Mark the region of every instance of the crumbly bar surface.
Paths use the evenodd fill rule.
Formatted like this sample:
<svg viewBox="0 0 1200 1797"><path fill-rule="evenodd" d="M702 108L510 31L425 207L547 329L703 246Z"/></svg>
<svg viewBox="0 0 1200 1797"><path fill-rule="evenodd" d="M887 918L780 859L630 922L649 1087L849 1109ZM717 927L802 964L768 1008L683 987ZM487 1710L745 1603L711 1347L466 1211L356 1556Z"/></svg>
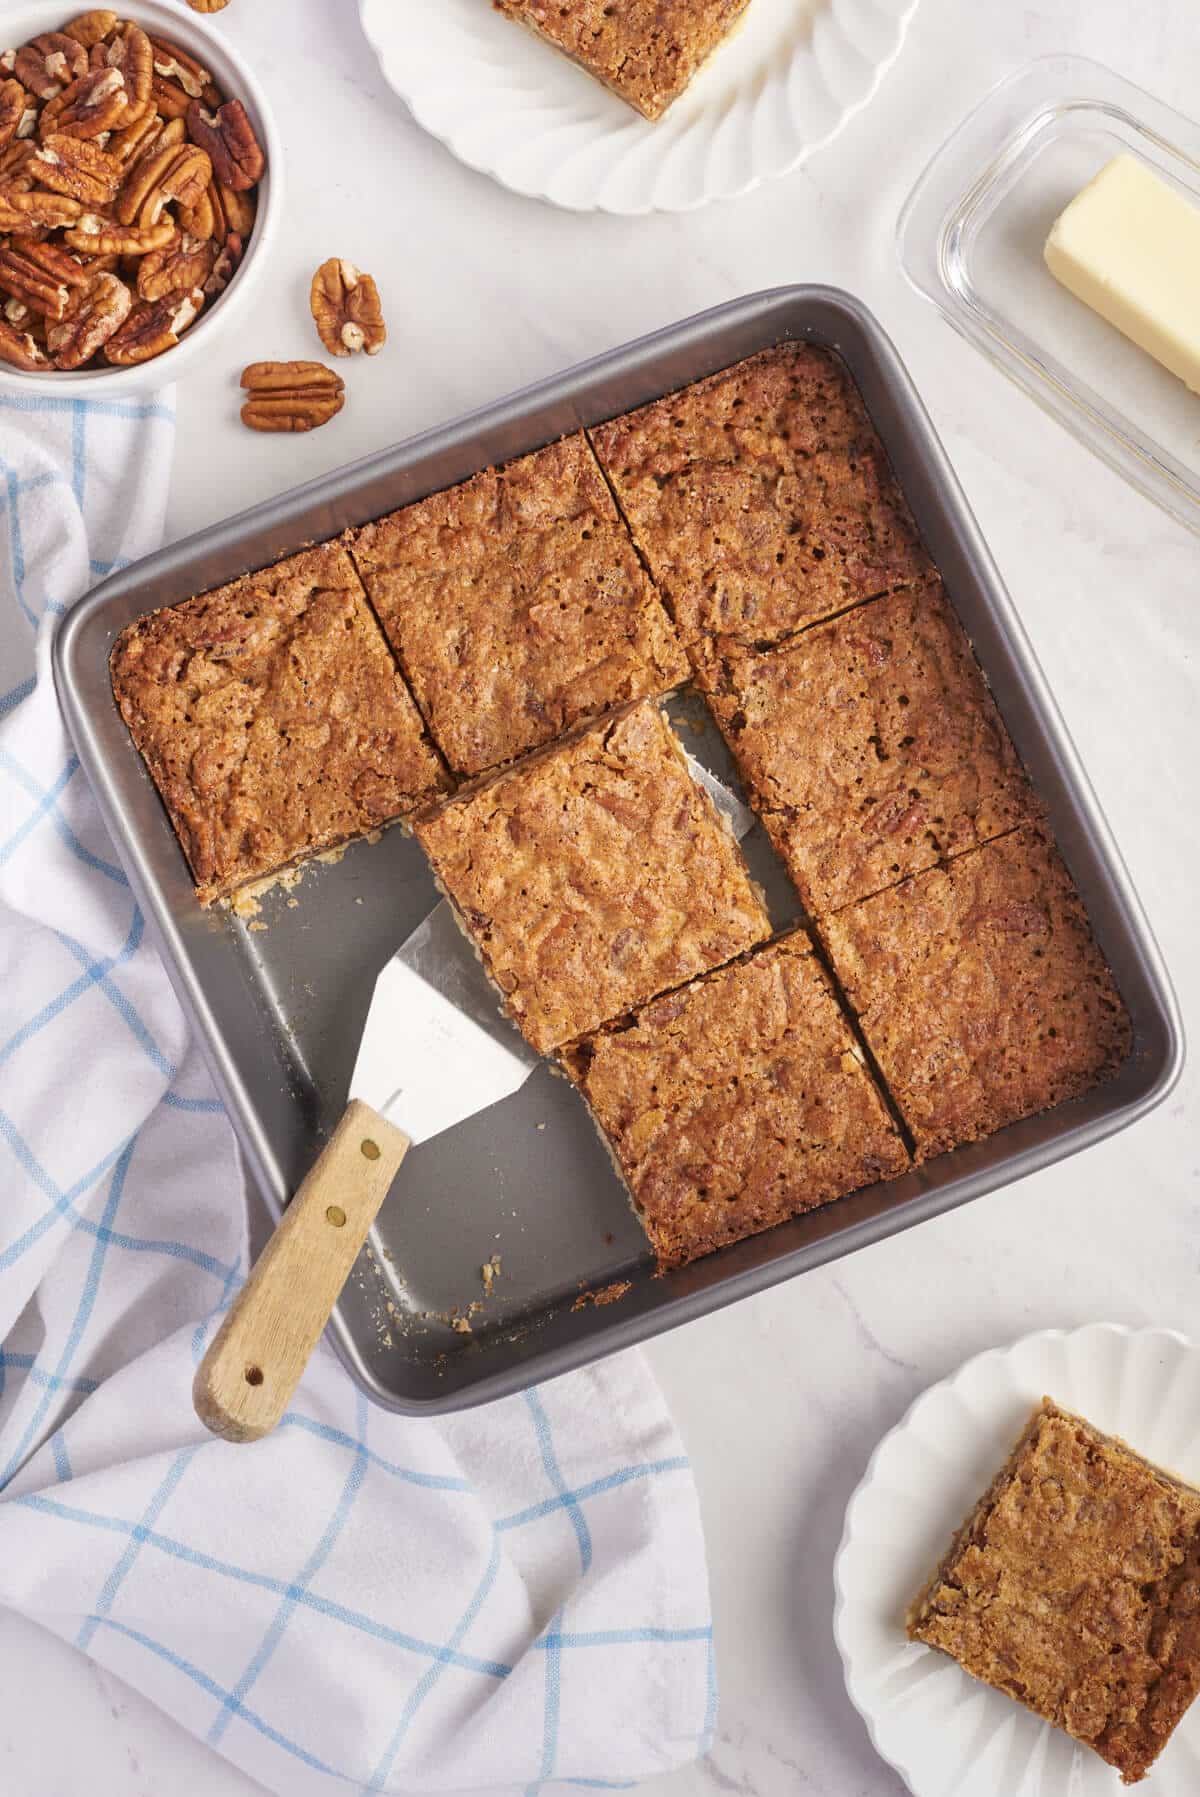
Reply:
<svg viewBox="0 0 1200 1797"><path fill-rule="evenodd" d="M523 24L564 52L650 120L658 119L689 84L700 67L734 25L750 0L493 0L498 11Z"/></svg>
<svg viewBox="0 0 1200 1797"><path fill-rule="evenodd" d="M453 770L477 776L629 700L668 690L688 676L687 660L627 533L586 439L576 435L368 525L349 540L368 595L394 647L435 740Z"/></svg>
<svg viewBox="0 0 1200 1797"><path fill-rule="evenodd" d="M1037 827L1027 826L821 921L834 966L893 1096L924 1158L992 1133L1013 1120L1041 1111L1089 1089L1116 1070L1131 1045L1129 1018L1091 931L1083 904L1058 854Z"/></svg>
<svg viewBox="0 0 1200 1797"><path fill-rule="evenodd" d="M670 728L653 702L644 702L626 714L517 768L416 823L415 831L514 1018L538 1052L545 1053L751 947L770 933L769 920L732 837L690 774Z"/></svg>
<svg viewBox="0 0 1200 1797"><path fill-rule="evenodd" d="M591 1035L563 1052L564 1065L586 1098L613 1152L661 1266L675 1267L905 1169L909 1159L808 939L795 935L648 1005L627 1027Z"/></svg>
<svg viewBox="0 0 1200 1797"><path fill-rule="evenodd" d="M806 343L780 346L592 431L593 443L644 556L689 649L707 636L731 636L748 645L772 642L858 602L908 584L932 568L849 370L834 354Z"/></svg>
<svg viewBox="0 0 1200 1797"><path fill-rule="evenodd" d="M1046 1400L1035 1413L1007 1463L966 1524L909 1617L909 1636L951 1655L968 1672L1018 1700L1098 1753L1131 1784L1143 1778L1200 1688L1200 1493L1156 1469L1125 1446Z"/></svg>
<svg viewBox="0 0 1200 1797"><path fill-rule="evenodd" d="M138 621L119 637L111 659L112 686L122 714L161 794L205 904L288 864L399 817L449 784L365 599L350 558L328 544Z"/></svg>
<svg viewBox="0 0 1200 1797"><path fill-rule="evenodd" d="M1036 804L971 647L935 575L918 586L878 600L768 652L750 655L735 649L713 662L706 678L710 702L751 796L810 913L823 914L897 883L900 879L1005 832L1030 814Z"/></svg>

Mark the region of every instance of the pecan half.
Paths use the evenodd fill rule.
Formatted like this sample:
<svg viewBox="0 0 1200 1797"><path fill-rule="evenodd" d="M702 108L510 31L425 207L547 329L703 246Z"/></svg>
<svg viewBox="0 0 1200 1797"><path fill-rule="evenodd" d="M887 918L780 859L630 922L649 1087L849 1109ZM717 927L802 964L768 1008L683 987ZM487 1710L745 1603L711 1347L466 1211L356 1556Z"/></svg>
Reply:
<svg viewBox="0 0 1200 1797"><path fill-rule="evenodd" d="M245 239L252 232L255 216L255 205L252 192L236 192L214 179L210 183L206 193L194 209L181 209L179 216L181 226L195 236L209 236L221 241L232 232Z"/></svg>
<svg viewBox="0 0 1200 1797"><path fill-rule="evenodd" d="M53 229L72 225L80 216L83 209L78 201L68 196L36 189L24 192L15 192L7 188L0 195L0 230L18 235L40 229Z"/></svg>
<svg viewBox="0 0 1200 1797"><path fill-rule="evenodd" d="M219 241L224 234L224 216L217 201L215 183L210 181L205 191L194 205L187 207L181 206L177 214L181 230L191 236L202 240L215 239Z"/></svg>
<svg viewBox="0 0 1200 1797"><path fill-rule="evenodd" d="M195 11L205 14L210 14L224 9L230 0L187 0L188 5Z"/></svg>
<svg viewBox="0 0 1200 1797"><path fill-rule="evenodd" d="M101 256L140 257L155 250L165 249L176 236L176 228L170 217L164 217L158 224L147 228L123 224L92 213L84 213L73 227L64 232L63 241L72 249L84 254Z"/></svg>
<svg viewBox="0 0 1200 1797"><path fill-rule="evenodd" d="M126 22L108 46L105 59L108 67L118 69L124 80L126 104L121 120L122 125L135 123L147 113L154 110L151 104L154 72L152 46L146 33L136 23Z"/></svg>
<svg viewBox="0 0 1200 1797"><path fill-rule="evenodd" d="M22 249L4 248L0 250L0 291L14 299L24 308L56 321L61 320L68 309L75 283L67 283L55 272L39 264ZM24 319L14 319L5 309L10 322L24 324ZM31 248L47 248L43 245Z"/></svg>
<svg viewBox="0 0 1200 1797"><path fill-rule="evenodd" d="M25 371L33 371L50 367L50 362L29 331L17 328L5 318L0 318L0 361Z"/></svg>
<svg viewBox="0 0 1200 1797"><path fill-rule="evenodd" d="M64 33L88 49L108 38L118 25L118 14L111 9L92 9L74 18L63 27Z"/></svg>
<svg viewBox="0 0 1200 1797"><path fill-rule="evenodd" d="M47 346L59 369L68 370L80 368L109 341L129 315L132 303L131 292L116 274L102 272L81 295L78 302L61 322L53 326L47 333Z"/></svg>
<svg viewBox="0 0 1200 1797"><path fill-rule="evenodd" d="M157 35L151 35L154 73L159 81L181 91L189 99L200 99L215 90L212 75L198 60L176 43Z"/></svg>
<svg viewBox="0 0 1200 1797"><path fill-rule="evenodd" d="M331 355L344 356L361 350L372 356L383 347L387 337L376 283L370 275L361 272L352 263L335 257L329 259L318 268L311 282L310 307L322 342Z"/></svg>
<svg viewBox="0 0 1200 1797"><path fill-rule="evenodd" d="M122 171L119 163L91 141L52 132L34 152L30 170L42 188L67 195L90 207L107 205L113 200L121 183Z"/></svg>
<svg viewBox="0 0 1200 1797"><path fill-rule="evenodd" d="M218 181L215 186L224 220L226 232L234 232L246 239L253 229L256 210L255 200L252 192L247 190L235 190Z"/></svg>
<svg viewBox="0 0 1200 1797"><path fill-rule="evenodd" d="M155 111L149 109L135 122L114 130L107 146L108 153L123 166L129 166L155 142L164 128L164 122Z"/></svg>
<svg viewBox="0 0 1200 1797"><path fill-rule="evenodd" d="M7 149L0 151L0 192L28 191L33 184L30 168L35 147L32 140L21 139L10 144Z"/></svg>
<svg viewBox="0 0 1200 1797"><path fill-rule="evenodd" d="M157 301L178 293L200 288L207 293L206 284L218 259L218 245L211 240L202 241L184 233L176 242L162 249L151 251L140 259L137 274L137 292L142 301Z"/></svg>
<svg viewBox="0 0 1200 1797"><path fill-rule="evenodd" d="M207 297L212 298L223 292L239 266L243 253L243 240L238 233L228 233L204 284L204 291Z"/></svg>
<svg viewBox="0 0 1200 1797"><path fill-rule="evenodd" d="M55 131L81 138L95 138L121 124L126 105L124 78L120 69L104 67L88 71L44 107L39 123L39 134L43 139Z"/></svg>
<svg viewBox="0 0 1200 1797"><path fill-rule="evenodd" d="M152 359L177 345L180 336L194 320L204 304L204 294L199 288L186 293L177 293L155 302L142 302L133 307L121 329L105 345L105 357L110 363L120 366L132 365Z"/></svg>
<svg viewBox="0 0 1200 1797"><path fill-rule="evenodd" d="M12 71L25 88L39 99L49 100L60 94L71 83L86 72L88 64L87 51L74 39L61 32L49 32L37 36L16 53Z"/></svg>
<svg viewBox="0 0 1200 1797"><path fill-rule="evenodd" d="M248 396L241 410L241 419L248 427L261 432L306 432L324 425L341 410L344 403L344 383L334 371L319 363L304 361L287 362L261 362L249 365L242 373L241 384Z"/></svg>
<svg viewBox="0 0 1200 1797"><path fill-rule="evenodd" d="M29 95L19 81L9 78L0 81L0 151L4 150L14 141L31 137L36 126L37 112Z"/></svg>
<svg viewBox="0 0 1200 1797"><path fill-rule="evenodd" d="M138 215L138 224L145 229L158 223L165 207L175 202L187 210L204 197L212 177L212 168L207 154L196 145L186 145L176 151L171 162L154 189L146 196Z"/></svg>
<svg viewBox="0 0 1200 1797"><path fill-rule="evenodd" d="M131 224L137 219L160 187L180 155L195 148L184 143L184 129L180 121L170 121L128 170L118 196L115 208L117 218L121 223Z"/></svg>
<svg viewBox="0 0 1200 1797"><path fill-rule="evenodd" d="M4 315L9 323L32 338L40 350L44 350L47 345L47 332L53 320L47 320L39 313L31 313L31 309L18 300L4 300Z"/></svg>
<svg viewBox="0 0 1200 1797"><path fill-rule="evenodd" d="M231 100L222 105L216 113L208 111L195 100L187 109L187 128L192 140L209 154L217 180L236 192L246 191L260 179L265 169L265 159L245 109L239 101Z"/></svg>
<svg viewBox="0 0 1200 1797"><path fill-rule="evenodd" d="M177 84L155 74L153 78L152 93L152 105L161 116L169 120L184 119L191 101L184 89Z"/></svg>
<svg viewBox="0 0 1200 1797"><path fill-rule="evenodd" d="M53 241L39 242L23 239L19 242L19 253L27 261L73 289L87 287L99 269L94 263L88 263Z"/></svg>

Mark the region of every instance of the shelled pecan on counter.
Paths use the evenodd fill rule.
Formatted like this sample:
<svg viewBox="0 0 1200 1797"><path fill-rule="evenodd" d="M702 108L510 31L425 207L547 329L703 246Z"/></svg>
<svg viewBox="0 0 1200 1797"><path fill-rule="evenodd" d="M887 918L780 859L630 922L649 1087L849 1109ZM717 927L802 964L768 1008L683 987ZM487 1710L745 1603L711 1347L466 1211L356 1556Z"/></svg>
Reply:
<svg viewBox="0 0 1200 1797"><path fill-rule="evenodd" d="M310 308L323 344L335 356L345 356L361 351L373 356L383 348L387 335L377 286L373 277L343 258L331 257L322 264L313 276L310 292Z"/></svg>
<svg viewBox="0 0 1200 1797"><path fill-rule="evenodd" d="M209 71L184 48L100 7L12 49L0 49L0 360L23 370L48 372L142 363L173 348L204 307L218 298L237 271L255 221L256 189L265 169L264 155L243 104L222 94Z"/></svg>
<svg viewBox="0 0 1200 1797"><path fill-rule="evenodd" d="M322 364L310 361L263 361L249 365L242 374L241 384L247 395L241 411L242 420L251 429L268 433L304 433L320 427L341 411L344 403L344 383L336 373Z"/></svg>

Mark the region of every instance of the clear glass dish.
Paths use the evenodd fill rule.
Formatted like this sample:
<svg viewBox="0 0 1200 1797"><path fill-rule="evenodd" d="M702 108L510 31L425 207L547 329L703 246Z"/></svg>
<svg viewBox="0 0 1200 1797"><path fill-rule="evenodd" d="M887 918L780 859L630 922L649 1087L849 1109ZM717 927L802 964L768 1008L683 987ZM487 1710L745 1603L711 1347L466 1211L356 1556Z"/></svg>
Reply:
<svg viewBox="0 0 1200 1797"><path fill-rule="evenodd" d="M1059 55L1037 60L1004 80L956 130L928 165L902 210L898 230L900 258L909 280L962 334L1094 452L1183 524L1200 533L1200 398L1064 289L1045 268L1042 251L1052 223L1072 197L1118 152L1131 151L1200 205L1200 124L1169 108L1110 69L1081 57Z"/></svg>

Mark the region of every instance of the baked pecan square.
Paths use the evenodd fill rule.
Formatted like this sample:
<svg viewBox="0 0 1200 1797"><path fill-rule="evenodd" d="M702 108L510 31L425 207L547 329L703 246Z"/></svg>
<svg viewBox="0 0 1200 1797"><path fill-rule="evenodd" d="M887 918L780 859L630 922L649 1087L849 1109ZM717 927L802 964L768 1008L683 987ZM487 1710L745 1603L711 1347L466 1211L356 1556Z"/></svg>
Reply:
<svg viewBox="0 0 1200 1797"><path fill-rule="evenodd" d="M749 948L769 934L769 920L731 834L703 789L693 779L671 729L654 702L643 702L631 711L533 759L450 802L413 827L512 1016L538 1051L545 1053Z"/></svg>
<svg viewBox="0 0 1200 1797"><path fill-rule="evenodd" d="M367 591L399 657L436 741L454 771L472 776L502 764L623 703L669 689L687 677L687 661L623 524L587 441L577 435L395 513L356 532L351 545Z"/></svg>
<svg viewBox="0 0 1200 1797"><path fill-rule="evenodd" d="M329 544L139 620L120 635L110 665L116 702L153 777L190 863L201 901L207 904L258 878L387 823L450 784L369 609L348 554Z"/></svg>

